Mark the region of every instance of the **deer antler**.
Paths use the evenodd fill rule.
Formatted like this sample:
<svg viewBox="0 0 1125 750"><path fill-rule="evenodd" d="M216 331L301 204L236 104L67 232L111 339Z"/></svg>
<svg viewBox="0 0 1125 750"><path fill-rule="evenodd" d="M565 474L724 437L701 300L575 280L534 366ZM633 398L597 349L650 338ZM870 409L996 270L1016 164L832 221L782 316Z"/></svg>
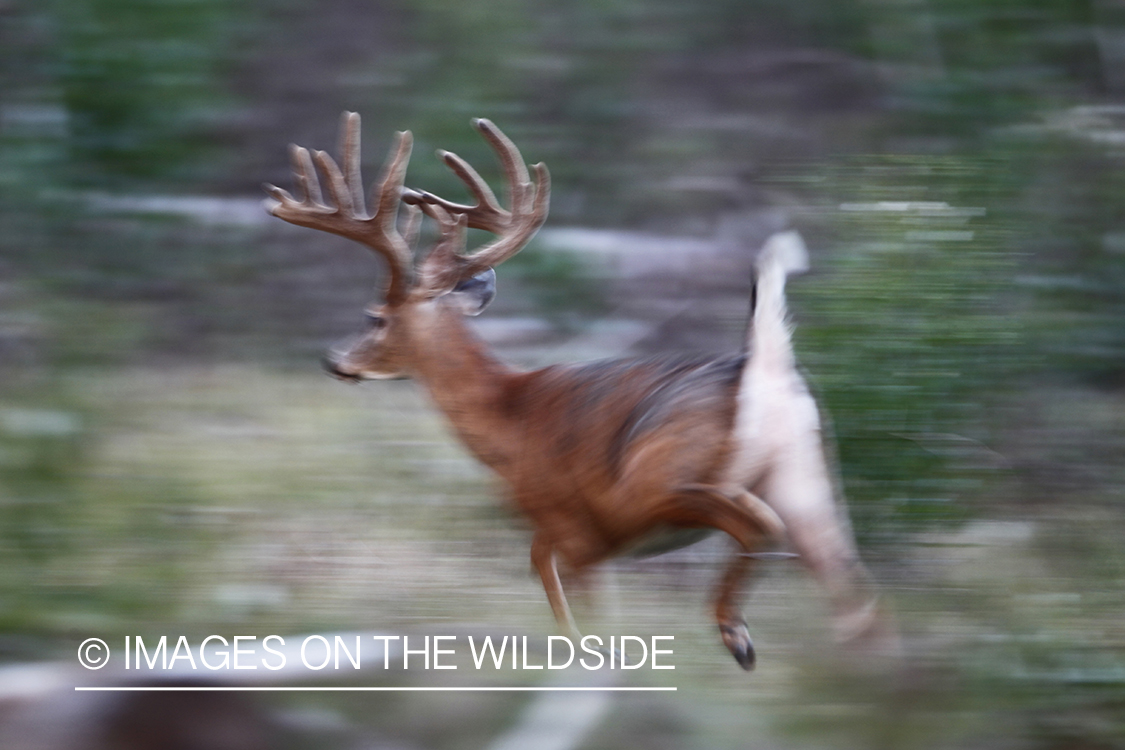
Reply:
<svg viewBox="0 0 1125 750"><path fill-rule="evenodd" d="M395 305L405 300L410 289L413 264L409 245L397 228L397 216L404 178L412 147L412 135L407 131L398 133L389 155L382 179L372 191L371 201L372 213L367 211L360 169L360 115L348 111L342 117L341 157L343 172L330 155L323 151L313 151L294 145L290 147L293 170L302 198L298 200L285 190L268 184L264 187L276 202L267 207L271 214L291 223L340 235L367 245L388 262L390 279L385 298L388 304ZM330 203L324 203L314 159L326 177ZM408 229L408 236L416 230Z"/></svg>
<svg viewBox="0 0 1125 750"><path fill-rule="evenodd" d="M541 227L547 217L550 191L550 178L546 166L541 163L532 166L536 182L531 182L528 169L517 147L488 119L474 119L473 124L489 142L498 155L510 186L511 210L504 209L486 183L470 165L457 155L444 150L437 152L455 174L463 180L478 201L475 205L457 204L425 191L404 191L403 200L408 203L418 205L442 227L443 238L448 232L459 233L458 222L451 222L446 212L461 216L468 227L486 230L498 235L498 239L480 248L471 255L463 256L448 252L427 261L427 267L442 263L444 269L429 268L431 278L463 280L498 265L521 249Z"/></svg>

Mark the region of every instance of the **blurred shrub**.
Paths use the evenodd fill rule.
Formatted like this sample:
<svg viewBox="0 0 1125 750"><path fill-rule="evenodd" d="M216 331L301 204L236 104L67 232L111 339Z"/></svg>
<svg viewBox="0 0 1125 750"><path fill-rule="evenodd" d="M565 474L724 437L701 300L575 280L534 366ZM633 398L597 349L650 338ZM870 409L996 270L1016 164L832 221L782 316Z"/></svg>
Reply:
<svg viewBox="0 0 1125 750"><path fill-rule="evenodd" d="M798 345L835 419L845 478L859 529L894 535L896 526L966 518L990 475L1005 468L1003 458L987 447L995 436L990 408L1022 363L1023 320L1010 312L1014 301L1005 294L1018 261L1002 206L1011 199L1006 172L973 155L939 156L866 157L830 168L821 185L827 198L847 201L822 207L832 226L834 252L822 260L815 282L794 284L792 293L802 312Z"/></svg>
<svg viewBox="0 0 1125 750"><path fill-rule="evenodd" d="M587 260L573 253L553 248L547 251L533 243L505 264L505 271L515 279L521 291L528 296L537 313L543 315L561 330L573 330L589 319L605 313L608 307L603 280L593 273Z"/></svg>
<svg viewBox="0 0 1125 750"><path fill-rule="evenodd" d="M230 104L221 79L234 42L237 16L230 4L216 0L56 0L40 11L47 14L52 30L48 62L66 112L71 169L67 175L80 184L104 187L128 178L175 178L185 174L204 175L217 164L208 158L216 148L207 131L223 116L230 116Z"/></svg>
<svg viewBox="0 0 1125 750"><path fill-rule="evenodd" d="M135 475L100 478L102 451L122 402L83 393L92 370L111 382L122 364L166 371L252 357L258 365L307 364L370 290L359 265L323 263L328 241L184 224L165 218L109 216L88 209L85 190L251 193L262 180L285 181L285 142L332 148L339 109L362 110L372 165L393 128L413 127L419 144L409 181L457 199L465 190L429 152L439 146L460 152L498 187L496 160L467 123L470 116L490 116L555 177L553 223L658 226L707 232L718 215L783 205L819 250L814 281L792 285L801 354L836 421L841 462L859 532L880 552L909 562L901 531L946 529L974 515L1031 514L1042 501L1044 516L1125 502L1125 445L1117 401L1125 378L1125 184L1113 40L1121 31L1104 3L931 1L927 3L754 0L543 0L382 2L269 0L251 6L212 0L20 0L0 4L0 557L4 630L65 630L76 616L175 618L177 586L219 534L201 527L194 510L236 495L237 485L196 487L175 450ZM1070 691L1064 670L1098 661L1098 649L1077 655L1075 630L1050 641L1049 656L1027 645L1014 661L985 652L973 697L1022 691L1012 711L1033 714ZM536 309L565 327L602 304L597 280L571 256L532 248L512 260L511 273ZM1106 544L1076 530L1054 556L1072 566L1063 577L1116 591L1122 574ZM273 473L278 462L271 443L247 473ZM1024 658L1051 667L1024 680L1010 668ZM289 461L309 484L336 485ZM1030 627L1032 614L993 628ZM317 421L304 412L279 431ZM1105 705L1120 706L1108 677ZM393 453L386 466L411 467Z"/></svg>

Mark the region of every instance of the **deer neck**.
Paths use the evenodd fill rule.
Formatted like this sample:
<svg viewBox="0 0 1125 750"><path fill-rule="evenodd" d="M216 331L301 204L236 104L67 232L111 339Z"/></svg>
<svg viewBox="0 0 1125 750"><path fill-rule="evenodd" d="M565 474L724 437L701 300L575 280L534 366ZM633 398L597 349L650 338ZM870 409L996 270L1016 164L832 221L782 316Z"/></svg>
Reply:
<svg viewBox="0 0 1125 750"><path fill-rule="evenodd" d="M435 403L444 413L463 442L482 462L503 473L503 466L511 461L510 453L513 442L508 436L514 426L501 408L502 397L508 382L515 372L497 358L484 342L471 331L460 313L449 309L438 300L421 307L412 326L413 374L427 389Z"/></svg>

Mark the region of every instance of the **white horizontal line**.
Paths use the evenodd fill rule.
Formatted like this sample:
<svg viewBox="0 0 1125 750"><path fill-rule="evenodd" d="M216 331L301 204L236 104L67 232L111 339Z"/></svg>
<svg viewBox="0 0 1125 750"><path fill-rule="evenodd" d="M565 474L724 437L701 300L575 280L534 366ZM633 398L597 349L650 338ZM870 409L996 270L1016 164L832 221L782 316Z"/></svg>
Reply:
<svg viewBox="0 0 1125 750"><path fill-rule="evenodd" d="M566 687L508 686L493 687L485 686L455 687L307 687L285 686L248 687L242 686L75 686L75 691L124 692L640 692L677 691L677 687Z"/></svg>

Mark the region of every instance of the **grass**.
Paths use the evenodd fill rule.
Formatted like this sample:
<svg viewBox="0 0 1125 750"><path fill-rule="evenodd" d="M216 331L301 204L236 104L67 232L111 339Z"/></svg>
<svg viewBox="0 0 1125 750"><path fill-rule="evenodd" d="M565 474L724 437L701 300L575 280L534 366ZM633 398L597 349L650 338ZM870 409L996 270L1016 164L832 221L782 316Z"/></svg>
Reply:
<svg viewBox="0 0 1125 750"><path fill-rule="evenodd" d="M70 373L64 389L74 395L71 412L4 409L9 438L19 419L41 439L79 442L68 479L73 507L42 523L56 523L65 542L21 561L11 545L4 586L9 631L35 632L59 644L94 634L112 641L126 634L293 633L353 629L411 633L482 627L497 634L554 632L548 608L528 565L526 529L502 508L501 489L453 440L416 385L405 381L348 387L311 372L277 371L243 364L192 368L124 368ZM744 675L722 648L707 614L706 594L726 552L719 539L670 558L616 564L602 582L604 608L580 609L588 633L674 634L675 672L639 672L628 683L678 685L675 695L622 697L587 747L678 746L742 748L747 737L773 736L786 746L881 747L957 747L984 736L1040 746L1078 736L1119 742L1123 726L1112 717L1125 687L1125 634L1119 626L1122 590L1107 586L1125 567L1116 543L1122 519L1107 510L1096 523L1078 507L1045 519L975 521L955 530L901 536L894 566L875 567L907 637L909 660L897 676L857 670L829 642L823 598L797 564L766 563L746 609L759 648L760 668ZM404 736L429 747L467 747L499 732L524 705L519 699L369 699L277 700L278 711L327 707L353 729ZM1058 551L1065 540L1098 545L1101 574L1091 577ZM504 683L540 675L472 672L454 677ZM412 676L411 684L436 684L437 676ZM423 719L434 711L450 714L436 723Z"/></svg>

